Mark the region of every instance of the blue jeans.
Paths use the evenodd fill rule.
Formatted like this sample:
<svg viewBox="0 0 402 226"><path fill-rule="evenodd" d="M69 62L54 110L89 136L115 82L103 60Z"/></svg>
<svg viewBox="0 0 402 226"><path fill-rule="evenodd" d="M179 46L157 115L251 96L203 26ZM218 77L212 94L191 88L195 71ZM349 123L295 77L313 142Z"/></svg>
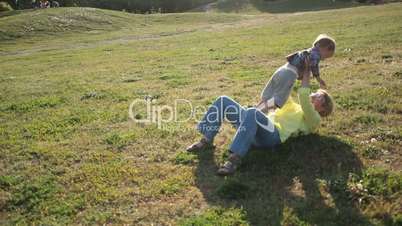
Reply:
<svg viewBox="0 0 402 226"><path fill-rule="evenodd" d="M231 152L235 153L241 156L245 156L252 144L253 145L260 148L271 148L281 143L278 130L275 127L272 121L261 111L255 108L245 108L229 97L225 96L219 96L209 108L202 120L198 125L197 128L211 143L219 130L222 123L225 119L233 125L237 130L230 148Z"/></svg>

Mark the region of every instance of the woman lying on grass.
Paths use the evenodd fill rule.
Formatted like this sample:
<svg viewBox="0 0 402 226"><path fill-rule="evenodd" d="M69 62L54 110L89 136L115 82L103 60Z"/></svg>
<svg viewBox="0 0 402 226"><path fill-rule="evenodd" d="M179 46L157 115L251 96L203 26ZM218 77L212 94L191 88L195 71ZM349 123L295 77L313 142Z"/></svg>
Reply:
<svg viewBox="0 0 402 226"><path fill-rule="evenodd" d="M333 109L333 103L332 99L326 91L320 90L314 93L310 94L310 73L303 73L301 86L298 90L299 105L290 99L283 107L271 113L267 116L257 108L245 108L232 99L226 96L221 96L210 106L203 119L198 125L198 130L203 136L200 141L188 146L187 151L191 152L200 150L212 146L213 140L217 133L224 119L231 123L237 130L230 148L230 154L228 159L218 170L218 175L228 175L234 173L240 163L241 157L245 156L252 145L259 148L271 148L286 141L291 136L297 136L303 134L308 134L316 131L320 123L320 119L329 115Z"/></svg>

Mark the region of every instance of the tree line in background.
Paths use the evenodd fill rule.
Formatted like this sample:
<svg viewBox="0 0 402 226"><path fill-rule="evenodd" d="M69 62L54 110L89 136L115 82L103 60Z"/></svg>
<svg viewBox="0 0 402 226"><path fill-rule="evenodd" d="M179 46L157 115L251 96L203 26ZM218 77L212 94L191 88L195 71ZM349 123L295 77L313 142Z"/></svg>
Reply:
<svg viewBox="0 0 402 226"><path fill-rule="evenodd" d="M130 12L144 13L149 12L180 12L188 10L214 1L215 0L55 0L62 6L67 7L71 6L90 7L109 9L118 10L124 10ZM16 9L24 9L31 8L35 0L0 0L0 2L4 2L8 4L11 8Z"/></svg>

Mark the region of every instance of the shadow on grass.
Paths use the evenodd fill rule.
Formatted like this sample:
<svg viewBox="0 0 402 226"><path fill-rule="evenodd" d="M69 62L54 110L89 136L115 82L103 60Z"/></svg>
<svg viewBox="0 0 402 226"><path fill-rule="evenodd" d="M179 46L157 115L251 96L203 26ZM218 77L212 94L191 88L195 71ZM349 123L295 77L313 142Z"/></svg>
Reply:
<svg viewBox="0 0 402 226"><path fill-rule="evenodd" d="M370 225L369 221L363 216L355 206L348 191L346 183L350 173L360 175L362 170L362 164L357 156L352 152L352 148L349 144L332 137L313 135L309 135L290 140L273 151L269 150L251 150L245 158L238 172L234 176L222 178L216 175L217 164L214 160L212 149L198 154L199 162L196 171L196 182L205 199L213 206L220 206L224 208L236 207L243 210L246 220L252 225L332 225Z"/></svg>
<svg viewBox="0 0 402 226"><path fill-rule="evenodd" d="M356 3L349 0L291 0L276 0L278 1L270 0L226 0L224 1L219 1L217 4L217 8L221 11L229 13L230 12L236 12L249 5L253 6L259 11L263 12L276 13L291 13L298 12L313 11L345 8L358 6L363 4Z"/></svg>

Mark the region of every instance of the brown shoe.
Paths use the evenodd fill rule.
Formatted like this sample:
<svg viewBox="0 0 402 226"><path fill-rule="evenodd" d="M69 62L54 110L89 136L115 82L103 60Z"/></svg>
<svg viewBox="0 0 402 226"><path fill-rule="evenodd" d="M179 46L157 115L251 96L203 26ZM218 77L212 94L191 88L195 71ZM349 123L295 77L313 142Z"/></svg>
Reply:
<svg viewBox="0 0 402 226"><path fill-rule="evenodd" d="M239 166L241 162L241 159L239 155L233 153L231 154L230 155L228 161L227 161L218 169L217 174L221 176L224 176L231 175L236 171Z"/></svg>
<svg viewBox="0 0 402 226"><path fill-rule="evenodd" d="M206 148L213 147L213 144L211 142L207 141L207 139L206 138L202 138L199 142L194 143L186 148L186 151L189 152L194 152L206 149Z"/></svg>

